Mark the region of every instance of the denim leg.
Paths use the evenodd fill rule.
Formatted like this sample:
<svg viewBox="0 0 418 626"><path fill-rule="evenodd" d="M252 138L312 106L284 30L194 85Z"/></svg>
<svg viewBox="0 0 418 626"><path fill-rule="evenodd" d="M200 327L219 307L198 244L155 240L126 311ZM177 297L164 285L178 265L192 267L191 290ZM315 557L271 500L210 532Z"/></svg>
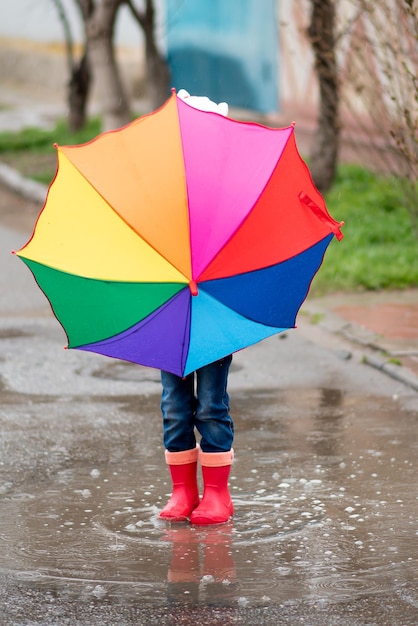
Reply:
<svg viewBox="0 0 418 626"><path fill-rule="evenodd" d="M194 393L194 372L185 378L179 377L171 373L161 371L162 390L161 407L163 422L165 448L171 452L178 452L191 449L196 446L196 441L194 431L194 417L196 405L196 401Z"/></svg>
<svg viewBox="0 0 418 626"><path fill-rule="evenodd" d="M197 379L197 406L195 420L195 425L201 436L200 446L203 452L218 452L229 451L232 446L234 431L233 423L229 413L229 397L227 391L227 384L229 368L232 360L231 355L201 368L196 371Z"/></svg>

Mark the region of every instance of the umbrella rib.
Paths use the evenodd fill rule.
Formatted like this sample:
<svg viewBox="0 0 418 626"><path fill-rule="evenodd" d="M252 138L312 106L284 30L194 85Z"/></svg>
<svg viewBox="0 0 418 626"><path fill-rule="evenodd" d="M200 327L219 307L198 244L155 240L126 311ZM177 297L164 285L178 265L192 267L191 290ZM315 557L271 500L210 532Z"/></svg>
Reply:
<svg viewBox="0 0 418 626"><path fill-rule="evenodd" d="M162 253L149 241L138 232L110 203L91 181L87 178L81 170L71 161L72 164L77 170L90 187L101 197L106 204L118 217L132 232L141 239L172 267L176 269L184 278L186 283L189 283L189 279L185 275L177 266Z"/></svg>
<svg viewBox="0 0 418 626"><path fill-rule="evenodd" d="M281 156L285 150L287 146L290 139L294 132L294 126L292 123L292 131L289 135L271 172L264 185L260 191L257 197L249 211L237 225L233 231L228 238L216 252L214 255L201 270L200 275L204 273L207 268L212 262L215 257L222 252L229 243L235 236L240 229L250 217L252 213L253 209L256 205L259 199L268 185L272 177L277 166L278 161Z"/></svg>
<svg viewBox="0 0 418 626"><path fill-rule="evenodd" d="M248 320L260 324L264 323L239 310L232 304L228 302L228 305L216 296L205 289L205 282L211 283L209 282L215 283L219 281L232 281L240 276L244 276L252 274L256 274L265 270L275 267L275 265L282 265L298 257L300 254L296 254L288 259L279 263L241 273L232 277L227 277L212 279L208 281L203 281L200 285L201 290L209 297L234 311L242 317ZM311 286L316 274L321 266L323 262L328 243L322 251L318 259L316 268L305 285L303 292L299 296L300 303L296 312L292 326L287 325L286 328L296 328L295 322L299 310L306 298L310 290ZM332 234L331 233L310 248L312 249L327 241L330 242L332 238ZM268 324L273 327L278 328L284 328L281 326L277 326L274 324Z"/></svg>
<svg viewBox="0 0 418 626"><path fill-rule="evenodd" d="M238 310L237 308L230 304L226 305L219 299L208 292L202 286L202 291L204 291L206 296L210 298L224 306L226 306L233 311L242 318L249 321L262 326L267 326L263 323L253 317L251 317ZM296 328L296 326L288 326L284 327L280 326L277 326L273 324L268 324L271 328L284 329ZM221 279L214 279L217 280L223 280Z"/></svg>
<svg viewBox="0 0 418 626"><path fill-rule="evenodd" d="M188 306L188 324L185 324L183 337L181 359L181 370L184 372L186 366L187 358L190 344L191 322L192 324L191 315L191 302L189 297Z"/></svg>

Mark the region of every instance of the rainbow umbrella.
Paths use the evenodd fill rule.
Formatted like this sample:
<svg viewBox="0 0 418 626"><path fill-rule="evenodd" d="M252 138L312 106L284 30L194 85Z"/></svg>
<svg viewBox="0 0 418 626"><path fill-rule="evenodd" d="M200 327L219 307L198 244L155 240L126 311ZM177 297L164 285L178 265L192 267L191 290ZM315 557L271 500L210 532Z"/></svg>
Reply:
<svg viewBox="0 0 418 626"><path fill-rule="evenodd" d="M160 109L118 130L102 134L84 145L58 147L58 168L30 241L16 253L27 264L50 303L54 313L66 332L69 346L165 370L183 376L211 362L282 331L294 327L296 316L333 236L341 239L340 224L330 216L295 145L294 126L272 129L257 124L240 122L216 113L199 111L174 93Z"/></svg>

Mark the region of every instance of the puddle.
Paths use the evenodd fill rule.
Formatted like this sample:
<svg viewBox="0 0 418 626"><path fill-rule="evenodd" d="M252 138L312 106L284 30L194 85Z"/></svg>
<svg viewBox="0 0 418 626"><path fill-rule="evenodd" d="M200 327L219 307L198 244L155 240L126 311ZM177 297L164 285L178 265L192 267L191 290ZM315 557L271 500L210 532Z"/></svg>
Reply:
<svg viewBox="0 0 418 626"><path fill-rule="evenodd" d="M25 338L33 336L32 335L32 334L26 331L19 328L0 328L0 340L7 339Z"/></svg>
<svg viewBox="0 0 418 626"><path fill-rule="evenodd" d="M87 375L96 378L111 380L118 380L140 382L138 381L147 382L160 383L160 372L151 368L127 362L119 361L115 361L105 362L101 367L91 368L85 367L78 369L76 373L81 376L85 376Z"/></svg>
<svg viewBox="0 0 418 626"><path fill-rule="evenodd" d="M348 397L335 388L298 391L255 390L249 394L235 394L236 454L230 481L236 512L232 521L222 526L207 528L165 524L157 518L170 490L166 467L155 437L149 437L146 455L122 455L123 464L90 465L84 460L71 461L71 455L66 451L65 466L40 484L29 483L18 491L8 490L1 499L0 572L10 580L33 589L62 591L83 601L110 601L117 604L140 597L145 604L174 602L239 607L271 606L292 601L322 601L331 604L368 596L402 593L406 597L415 598L418 563L417 473L416 464L418 437L415 427L416 416L398 409L396 401ZM111 445L98 430L97 447ZM96 448L94 458L101 455Z"/></svg>
<svg viewBox="0 0 418 626"><path fill-rule="evenodd" d="M123 381L144 382L160 384L161 378L160 371L155 369L128 362L120 361L114 361L106 362L99 367L85 366L76 370L77 375L83 377L88 376L101 379L117 381ZM233 362L230 369L231 372L236 372L241 370L242 366Z"/></svg>

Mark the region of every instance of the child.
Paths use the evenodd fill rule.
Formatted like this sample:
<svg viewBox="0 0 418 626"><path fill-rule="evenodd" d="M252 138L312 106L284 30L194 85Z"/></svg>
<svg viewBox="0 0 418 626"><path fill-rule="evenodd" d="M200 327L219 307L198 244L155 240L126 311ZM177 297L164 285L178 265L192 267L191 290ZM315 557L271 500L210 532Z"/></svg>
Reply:
<svg viewBox="0 0 418 626"><path fill-rule="evenodd" d="M205 525L226 522L233 514L233 506L228 488L228 480L233 457L232 445L234 432L233 423L229 413L229 399L227 391L227 382L229 369L232 359L231 355L205 366L183 378L167 372L161 372L161 379L163 388L161 406L163 419L165 454L173 485L173 490L169 501L160 514L160 518L173 522L190 519L191 523ZM196 108L227 115L228 107L226 103L216 104L207 98L191 96L184 90L180 90L177 95ZM200 503L197 479L197 463L199 459L201 465L204 487L203 497ZM195 427L201 436L200 446L196 444Z"/></svg>
<svg viewBox="0 0 418 626"><path fill-rule="evenodd" d="M227 391L227 379L232 356L227 356L220 360L205 366L183 378L163 371L161 377L163 388L161 406L163 418L165 454L173 485L173 491L169 502L160 513L160 517L169 521L183 521L189 518L192 524L213 524L226 522L234 512L228 488L228 480L233 457L232 445L234 432L233 423L229 413L229 399ZM203 499L200 503L197 480L197 460L201 462L204 487ZM201 436L200 446L196 445L195 427Z"/></svg>

